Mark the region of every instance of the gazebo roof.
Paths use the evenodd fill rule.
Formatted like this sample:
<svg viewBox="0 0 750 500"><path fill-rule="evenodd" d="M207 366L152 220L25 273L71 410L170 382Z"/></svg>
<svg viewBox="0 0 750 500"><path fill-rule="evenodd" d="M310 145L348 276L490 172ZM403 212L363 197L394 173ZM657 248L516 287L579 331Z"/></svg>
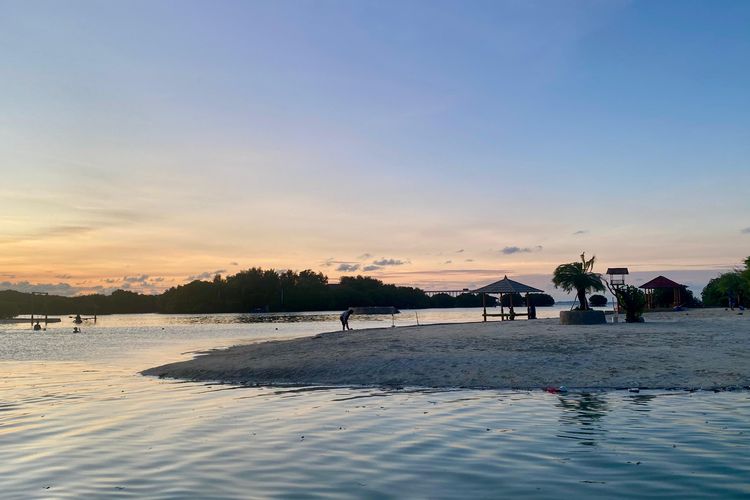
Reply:
<svg viewBox="0 0 750 500"><path fill-rule="evenodd" d="M519 294L526 293L542 293L543 291L510 279L506 275L503 279L480 288L473 291L473 293L488 293L492 294L519 293Z"/></svg>
<svg viewBox="0 0 750 500"><path fill-rule="evenodd" d="M638 288L647 289L670 288L681 288L684 286L669 279L663 276L659 276L642 285Z"/></svg>

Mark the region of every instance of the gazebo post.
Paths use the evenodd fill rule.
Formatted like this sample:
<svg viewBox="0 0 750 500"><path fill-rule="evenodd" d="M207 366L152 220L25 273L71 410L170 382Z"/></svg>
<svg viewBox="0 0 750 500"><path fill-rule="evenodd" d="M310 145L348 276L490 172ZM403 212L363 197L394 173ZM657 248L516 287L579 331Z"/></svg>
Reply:
<svg viewBox="0 0 750 500"><path fill-rule="evenodd" d="M513 295L515 295L511 292L509 295L510 299L509 300L509 318L512 322L515 318L514 304L513 300L514 298Z"/></svg>
<svg viewBox="0 0 750 500"><path fill-rule="evenodd" d="M482 293L483 314L483 321L486 322L487 320L486 300L486 293Z"/></svg>
<svg viewBox="0 0 750 500"><path fill-rule="evenodd" d="M504 311L503 298L503 293L500 293L501 311L501 321L505 321Z"/></svg>
<svg viewBox="0 0 750 500"><path fill-rule="evenodd" d="M531 318L530 309L530 296L528 292L525 294L527 313L527 319L533 319Z"/></svg>

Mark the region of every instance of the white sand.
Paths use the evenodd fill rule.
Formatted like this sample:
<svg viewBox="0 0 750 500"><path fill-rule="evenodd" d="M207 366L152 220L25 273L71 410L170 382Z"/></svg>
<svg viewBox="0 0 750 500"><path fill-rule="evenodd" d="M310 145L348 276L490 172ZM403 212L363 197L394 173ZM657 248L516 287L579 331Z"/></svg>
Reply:
<svg viewBox="0 0 750 500"><path fill-rule="evenodd" d="M326 384L344 385L497 388L533 388L564 385L571 388L678 388L701 389L750 387L750 312L740 315L719 308L676 313L655 313L646 315L646 323L587 326L564 326L553 320L449 324L325 333L314 337L239 346L202 355L192 360L149 369L143 374L192 380L205 380L264 385L289 384L309 385Z"/></svg>

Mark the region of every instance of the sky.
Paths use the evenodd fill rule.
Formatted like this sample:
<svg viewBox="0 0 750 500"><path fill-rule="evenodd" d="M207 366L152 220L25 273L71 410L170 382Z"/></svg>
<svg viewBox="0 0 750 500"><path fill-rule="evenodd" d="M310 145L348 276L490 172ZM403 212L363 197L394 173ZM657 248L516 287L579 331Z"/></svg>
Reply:
<svg viewBox="0 0 750 500"><path fill-rule="evenodd" d="M558 264L577 260L582 251L597 257L597 269L628 266L636 284L662 273L699 291L709 278L739 265L750 252L750 1L325 1L0 1L0 288L41 289L66 295L128 289L154 294L178 284L255 267L321 271L334 283L343 275L365 274L388 282L434 289L472 288L509 276L554 292L548 277Z"/></svg>

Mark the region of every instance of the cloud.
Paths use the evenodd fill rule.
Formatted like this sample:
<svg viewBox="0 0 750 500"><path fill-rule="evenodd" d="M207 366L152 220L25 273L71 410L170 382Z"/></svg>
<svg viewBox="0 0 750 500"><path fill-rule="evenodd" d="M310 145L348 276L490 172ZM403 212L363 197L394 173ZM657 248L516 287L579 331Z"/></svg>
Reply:
<svg viewBox="0 0 750 500"><path fill-rule="evenodd" d="M576 235L581 235L589 233L589 230L585 229L581 230L578 230L571 234Z"/></svg>
<svg viewBox="0 0 750 500"><path fill-rule="evenodd" d="M474 259L468 258L470 259L465 259L465 262L474 262Z"/></svg>
<svg viewBox="0 0 750 500"><path fill-rule="evenodd" d="M464 251L463 247L462 249L457 250L455 253L463 253Z"/></svg>
<svg viewBox="0 0 750 500"><path fill-rule="evenodd" d="M501 251L503 254L508 255L519 253L528 253L541 251L544 248L540 245L536 245L538 246L530 247L506 246Z"/></svg>
<svg viewBox="0 0 750 500"><path fill-rule="evenodd" d="M226 273L226 269L218 269L220 270L210 271L205 272L195 275L189 276L185 279L190 282L197 280L208 280L213 279L214 275Z"/></svg>
<svg viewBox="0 0 750 500"><path fill-rule="evenodd" d="M235 261L231 262L228 264L231 266L237 266L239 265L238 262L233 262Z"/></svg>
<svg viewBox="0 0 750 500"><path fill-rule="evenodd" d="M395 277L400 276L425 275L439 275L448 276L471 275L485 275L500 276L499 280L505 274L513 274L513 270L507 269L428 269L430 270L414 271L391 271L385 276L391 276Z"/></svg>
<svg viewBox="0 0 750 500"><path fill-rule="evenodd" d="M359 260L366 260L371 258L372 256L372 254L368 253L364 253L356 258Z"/></svg>
<svg viewBox="0 0 750 500"><path fill-rule="evenodd" d="M352 272L356 271L360 268L360 264L342 263L336 268L337 271L342 272Z"/></svg>
<svg viewBox="0 0 750 500"><path fill-rule="evenodd" d="M443 263L447 264L451 264L452 262L452 260L447 260Z"/></svg>
<svg viewBox="0 0 750 500"><path fill-rule="evenodd" d="M372 271L376 271L382 269L382 266L376 265L368 265L363 268L363 271L368 272Z"/></svg>
<svg viewBox="0 0 750 500"><path fill-rule="evenodd" d="M159 283L159 282L163 282L164 280L164 278L162 277L156 277L158 278L154 278L153 281Z"/></svg>
<svg viewBox="0 0 750 500"><path fill-rule="evenodd" d="M750 227L745 227L747 228L743 228L740 232L743 234L750 234Z"/></svg>
<svg viewBox="0 0 750 500"><path fill-rule="evenodd" d="M144 275L136 276L127 276L123 277L122 281L125 283L136 283L148 281L149 275L143 274Z"/></svg>
<svg viewBox="0 0 750 500"><path fill-rule="evenodd" d="M338 268L342 265L354 265L358 263L351 261L347 261L337 260L334 258L327 258L320 264L324 267L330 267L334 265L339 265Z"/></svg>
<svg viewBox="0 0 750 500"><path fill-rule="evenodd" d="M82 288L74 287L67 283L41 283L33 284L27 281L15 282L3 281L5 282L0 282L0 290L14 290L27 293L34 292L46 292L52 295L73 296L81 292Z"/></svg>
<svg viewBox="0 0 750 500"><path fill-rule="evenodd" d="M373 264L380 267L387 266L396 266L403 265L409 263L409 261L405 261L398 259L386 259L385 258L378 260L374 261Z"/></svg>

